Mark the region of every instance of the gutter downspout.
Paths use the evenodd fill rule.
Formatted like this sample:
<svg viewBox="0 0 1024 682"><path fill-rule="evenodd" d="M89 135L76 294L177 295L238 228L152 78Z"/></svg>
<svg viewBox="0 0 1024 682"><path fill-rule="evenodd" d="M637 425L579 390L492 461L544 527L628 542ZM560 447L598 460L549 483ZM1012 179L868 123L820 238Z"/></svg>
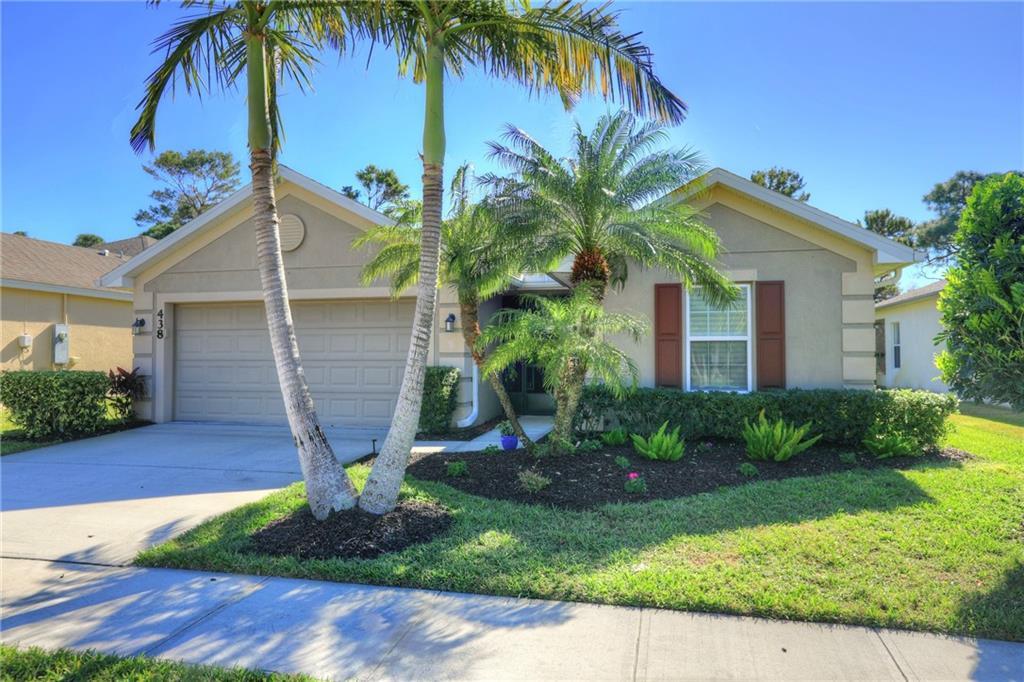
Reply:
<svg viewBox="0 0 1024 682"><path fill-rule="evenodd" d="M471 409L469 414L464 418L457 422L458 428L466 428L473 425L479 416L479 369L476 363L473 361L471 400Z"/></svg>

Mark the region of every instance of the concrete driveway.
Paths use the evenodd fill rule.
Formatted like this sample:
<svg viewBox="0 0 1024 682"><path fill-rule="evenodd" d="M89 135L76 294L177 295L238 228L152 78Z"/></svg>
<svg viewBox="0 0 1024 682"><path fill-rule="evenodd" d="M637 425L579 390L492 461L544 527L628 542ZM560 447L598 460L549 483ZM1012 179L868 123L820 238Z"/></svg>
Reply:
<svg viewBox="0 0 1024 682"><path fill-rule="evenodd" d="M260 498L301 478L296 452L287 427L224 425L178 422L145 427L6 456L0 460L0 526L3 530L3 556L116 565L127 565L140 550L163 542L211 517ZM375 437L379 448L385 434L380 430L332 430L327 433L340 460L350 462L370 452Z"/></svg>

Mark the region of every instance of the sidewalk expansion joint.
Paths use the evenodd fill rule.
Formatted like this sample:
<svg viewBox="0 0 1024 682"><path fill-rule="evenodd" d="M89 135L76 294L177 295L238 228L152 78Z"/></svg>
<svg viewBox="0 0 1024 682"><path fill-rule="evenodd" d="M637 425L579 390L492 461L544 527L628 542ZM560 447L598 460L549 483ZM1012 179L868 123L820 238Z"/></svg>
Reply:
<svg viewBox="0 0 1024 682"><path fill-rule="evenodd" d="M889 656L894 665L899 672L905 682L909 682L909 678L902 668L886 642L880 630L876 628L872 628L872 630L883 646L886 652Z"/></svg>

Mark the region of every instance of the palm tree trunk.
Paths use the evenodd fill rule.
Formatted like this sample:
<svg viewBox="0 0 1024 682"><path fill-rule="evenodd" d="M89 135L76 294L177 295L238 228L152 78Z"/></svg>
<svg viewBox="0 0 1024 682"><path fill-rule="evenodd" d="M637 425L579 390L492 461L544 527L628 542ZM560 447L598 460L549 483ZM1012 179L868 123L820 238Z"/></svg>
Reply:
<svg viewBox="0 0 1024 682"><path fill-rule="evenodd" d="M556 411L550 439L556 454L567 444L571 443L573 438L573 424L578 408L586 375L586 368L574 361L568 366L563 374L561 384L555 395Z"/></svg>
<svg viewBox="0 0 1024 682"><path fill-rule="evenodd" d="M422 227L417 300L406 366L391 425L380 454L375 461L359 500L359 507L373 514L386 514L395 508L417 430L422 403L425 368L434 321L440 249L443 193L443 167L445 148L443 86L444 76L444 55L440 45L430 42L427 49L425 83L426 100L424 126Z"/></svg>
<svg viewBox="0 0 1024 682"><path fill-rule="evenodd" d="M470 351L474 362L482 373L486 358L483 351L478 349L477 342L481 333L478 315L478 307L475 301L460 301L460 309L462 320L462 332L466 346ZM522 428L509 396L499 376L493 372L484 374L497 396L505 414L520 442L527 448L533 448L534 444Z"/></svg>
<svg viewBox="0 0 1024 682"><path fill-rule="evenodd" d="M268 90L263 41L258 35L247 38L247 73L250 116L250 166L252 177L252 197L257 243L257 259L273 355L287 415L306 485L308 502L315 519L324 520L330 512L354 507L356 500L356 492L344 468L337 460L321 428L303 371L289 304L280 240L273 173L273 143L267 94Z"/></svg>

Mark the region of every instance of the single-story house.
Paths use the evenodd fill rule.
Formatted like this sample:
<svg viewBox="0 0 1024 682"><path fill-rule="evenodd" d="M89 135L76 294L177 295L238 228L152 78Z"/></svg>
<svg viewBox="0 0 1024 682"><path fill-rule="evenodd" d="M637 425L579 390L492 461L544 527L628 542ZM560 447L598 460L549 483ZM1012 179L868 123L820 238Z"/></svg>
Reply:
<svg viewBox="0 0 1024 682"><path fill-rule="evenodd" d="M132 360L132 294L123 290L97 285L98 278L126 261L108 250L71 246L8 233L0 233L0 362L3 370L40 370L65 369L106 371L115 367L130 367Z"/></svg>
<svg viewBox="0 0 1024 682"><path fill-rule="evenodd" d="M885 387L923 389L939 392L948 392L948 387L939 377L939 371L935 364L935 356L945 349L945 342L935 343L935 337L942 331L941 316L937 308L939 296L946 285L946 279L925 286L907 291L875 305L878 385Z"/></svg>
<svg viewBox="0 0 1024 682"><path fill-rule="evenodd" d="M696 292L684 292L668 273L632 267L626 288L607 296L608 308L647 315L655 328L641 343L623 342L639 367L642 384L694 389L750 390L772 387L874 387L873 276L913 263L914 251L853 224L717 168L704 176L699 189L683 188L667 200L689 200L702 208L725 245L722 267L742 288L741 300L725 311L706 305ZM260 290L248 186L102 278L101 284L131 291L135 316L145 320L144 333L134 338L135 363L150 379L150 396L137 407L141 417L156 421L189 420L284 423L283 407L272 360ZM414 305L412 296L393 299L385 283L363 288L358 275L369 254L350 248L351 239L388 218L283 165L278 186L282 247L293 311L306 376L324 424L346 426L386 426L390 421L404 366ZM460 367L463 377L456 420L464 427L499 413L497 401L475 370L458 331L458 307L450 289L441 289L429 363ZM482 320L523 291L565 292L568 271L526 275L513 281L507 294L483 304ZM538 377L523 371L516 378L519 393L540 393ZM454 316L455 332L444 331L448 316Z"/></svg>

